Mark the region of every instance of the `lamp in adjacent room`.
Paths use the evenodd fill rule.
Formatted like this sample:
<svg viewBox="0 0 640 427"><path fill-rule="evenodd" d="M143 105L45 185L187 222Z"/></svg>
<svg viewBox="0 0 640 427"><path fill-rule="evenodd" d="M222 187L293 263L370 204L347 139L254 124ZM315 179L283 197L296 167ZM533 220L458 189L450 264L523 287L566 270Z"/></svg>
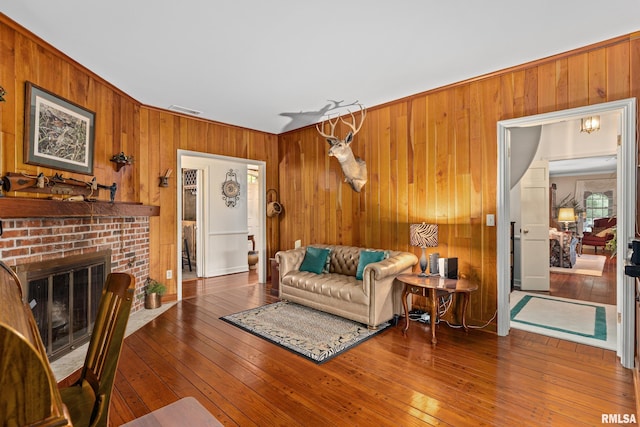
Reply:
<svg viewBox="0 0 640 427"><path fill-rule="evenodd" d="M600 117L598 116L589 116L591 117L586 117L581 119L581 132L591 133L596 131L600 129Z"/></svg>
<svg viewBox="0 0 640 427"><path fill-rule="evenodd" d="M427 277L426 270L427 266L426 247L434 247L438 246L438 225L423 223L419 224L410 224L410 245L422 248L422 254L420 260L420 266L421 270L420 277Z"/></svg>
<svg viewBox="0 0 640 427"><path fill-rule="evenodd" d="M570 208L564 207L565 208L560 208L558 214L558 222L560 222L564 223L565 229L565 231L568 231L568 223L570 222L574 222L575 220L575 212L574 208Z"/></svg>

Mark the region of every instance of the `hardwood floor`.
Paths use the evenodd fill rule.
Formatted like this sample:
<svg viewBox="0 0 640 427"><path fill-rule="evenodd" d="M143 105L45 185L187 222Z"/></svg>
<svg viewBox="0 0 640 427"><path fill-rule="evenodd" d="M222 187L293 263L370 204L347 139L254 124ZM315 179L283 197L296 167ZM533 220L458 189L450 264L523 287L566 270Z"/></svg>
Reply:
<svg viewBox="0 0 640 427"><path fill-rule="evenodd" d="M616 294L616 258L611 258L609 252L603 253L601 248L597 254L607 256L603 270L602 276L592 276L569 274L550 273L550 290L549 295L611 305L617 305ZM592 255L596 254L592 247L583 248L583 253Z"/></svg>
<svg viewBox="0 0 640 427"><path fill-rule="evenodd" d="M603 414L636 414L632 371L622 368L613 352L514 330L506 338L478 329L466 333L442 324L438 326L438 346L429 345L429 325L412 323L407 337L402 336L401 327L392 328L320 366L219 320L221 316L275 301L265 284L257 284L255 276L243 273L212 279L194 281L184 285L184 295L189 296L126 339L119 365L111 405L110 426L117 426L187 396L193 396L225 425L258 426L327 426L331 425L406 426L433 425L470 426L555 426L600 425Z"/></svg>

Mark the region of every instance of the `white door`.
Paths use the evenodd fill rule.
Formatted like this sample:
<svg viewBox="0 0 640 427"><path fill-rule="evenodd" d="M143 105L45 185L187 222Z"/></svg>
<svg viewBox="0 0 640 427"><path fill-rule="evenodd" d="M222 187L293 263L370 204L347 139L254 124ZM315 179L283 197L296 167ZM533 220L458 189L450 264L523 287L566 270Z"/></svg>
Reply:
<svg viewBox="0 0 640 427"><path fill-rule="evenodd" d="M548 291L550 282L549 273L549 186L548 161L534 161L520 182L521 198L521 290Z"/></svg>

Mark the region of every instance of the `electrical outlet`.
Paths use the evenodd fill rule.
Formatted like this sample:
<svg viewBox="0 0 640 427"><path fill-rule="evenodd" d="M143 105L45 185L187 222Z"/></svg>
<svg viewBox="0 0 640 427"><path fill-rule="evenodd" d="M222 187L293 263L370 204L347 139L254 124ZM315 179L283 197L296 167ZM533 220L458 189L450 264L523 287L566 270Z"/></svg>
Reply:
<svg viewBox="0 0 640 427"><path fill-rule="evenodd" d="M297 248L299 248L301 245L301 240L296 240L294 243L294 247Z"/></svg>
<svg viewBox="0 0 640 427"><path fill-rule="evenodd" d="M489 226L495 226L495 215L491 214L487 214L486 217L486 225Z"/></svg>
<svg viewBox="0 0 640 427"><path fill-rule="evenodd" d="M172 279L172 270L166 270L166 279Z"/></svg>

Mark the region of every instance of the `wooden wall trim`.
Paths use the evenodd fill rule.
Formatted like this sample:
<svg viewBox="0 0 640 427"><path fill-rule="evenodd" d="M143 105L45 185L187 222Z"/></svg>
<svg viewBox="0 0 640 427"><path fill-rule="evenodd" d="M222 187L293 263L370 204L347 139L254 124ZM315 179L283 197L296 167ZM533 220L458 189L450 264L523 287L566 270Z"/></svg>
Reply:
<svg viewBox="0 0 640 427"><path fill-rule="evenodd" d="M312 125L279 135L280 161L280 197L286 211L280 225L280 249L289 249L297 239L304 245L316 243L339 244L407 251L420 255L419 250L408 245L408 228L410 223L423 221L439 224L439 245L427 253L439 253L441 257L457 256L460 273L479 283L479 289L471 297L469 322L496 331L494 316L497 309L497 245L496 228L485 226L486 214L497 214L497 121L628 98L640 95L640 33L633 33L563 53L494 72L369 108L363 127L352 143L353 152L367 163L369 181L360 193L354 193L343 181L343 175L336 160L327 156L327 144ZM338 125L336 134L346 134L344 126Z"/></svg>
<svg viewBox="0 0 640 427"><path fill-rule="evenodd" d="M150 262L149 273L152 277L164 277L167 269L176 270L181 267L177 257L182 246L177 241L177 180L173 174L167 188L158 186L158 177L168 169L176 169L178 149L263 161L266 163L265 187L278 189L278 141L276 135L180 114L176 112L145 106L4 15L0 13L0 55L0 77L7 92L6 100L0 108L0 175L10 172L51 175L57 171L24 163L22 152L24 131L25 81L30 81L96 113L96 132L94 156L94 174L99 182L115 182L118 187L116 203L119 207L124 203L152 207L163 206L159 213L149 217ZM273 256L279 247L278 219L267 221L267 257ZM113 155L123 151L136 159L132 166L117 171L109 160ZM176 276L166 282L169 294L176 294ZM69 173L71 178L82 179L87 177ZM108 198L108 194L101 195L101 199Z"/></svg>
<svg viewBox="0 0 640 427"><path fill-rule="evenodd" d="M502 69L434 88L418 93L377 105L367 107L368 111L386 108L401 102L409 102L415 99L443 91L470 84L476 82L507 74L525 70L554 62L560 59L579 54L587 53L596 50L616 45L624 41L628 41L636 39L640 37L640 31L624 35L617 37L553 55ZM289 133L294 133L298 130L292 130L278 135L285 135ZM312 124L305 127L308 128L314 128L316 124Z"/></svg>
<svg viewBox="0 0 640 427"><path fill-rule="evenodd" d="M0 22L6 25L26 38L36 43L58 58L80 70L94 79L99 81L121 96L128 98L132 102L134 102L140 105L140 103L132 97L87 68L76 61L40 37L14 21L6 15L0 12Z"/></svg>
<svg viewBox="0 0 640 427"><path fill-rule="evenodd" d="M245 127L216 121L211 119L200 117L195 116L180 112L154 106L147 105L143 104L142 106L147 109L151 111L155 111L163 113L167 113L175 116L182 117L186 118L190 120L199 121L233 129L243 130L263 133L268 135L277 136L276 134L271 133L257 130Z"/></svg>

